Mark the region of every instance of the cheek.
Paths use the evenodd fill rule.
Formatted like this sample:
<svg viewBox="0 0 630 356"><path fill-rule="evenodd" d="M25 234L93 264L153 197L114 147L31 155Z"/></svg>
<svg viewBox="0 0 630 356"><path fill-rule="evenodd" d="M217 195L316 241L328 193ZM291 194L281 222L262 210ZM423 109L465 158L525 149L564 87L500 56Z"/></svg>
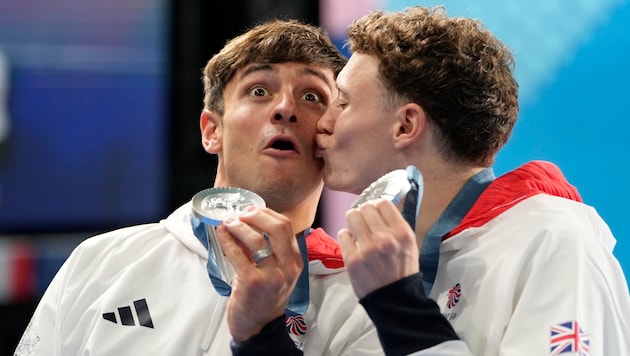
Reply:
<svg viewBox="0 0 630 356"><path fill-rule="evenodd" d="M252 151L258 143L261 137L260 124L253 120L238 120L234 119L224 123L223 136L224 150L227 150L235 152L243 152Z"/></svg>
<svg viewBox="0 0 630 356"><path fill-rule="evenodd" d="M365 121L361 120L346 120L344 117L340 116L334 127L333 135L337 137L337 140L340 145L353 147L358 146L365 140L366 136L369 132L369 128Z"/></svg>
<svg viewBox="0 0 630 356"><path fill-rule="evenodd" d="M338 153L337 160L348 166L353 166L358 164L357 160L363 160L366 154L370 154L369 150L370 150L369 144L365 143L362 132L351 125L339 125L334 134L337 148L336 152Z"/></svg>
<svg viewBox="0 0 630 356"><path fill-rule="evenodd" d="M256 107L245 102L240 105L236 106L231 111L224 113L225 121L230 121L239 125L245 125L250 122L255 121L254 118L259 118L263 115L263 111L260 109L256 111Z"/></svg>
<svg viewBox="0 0 630 356"><path fill-rule="evenodd" d="M242 107L236 110L232 111L229 115L225 115L224 120L224 125L231 130L232 134L241 137L255 134L256 132L261 126L264 121L264 112L260 110L258 111L252 109L248 106L244 105Z"/></svg>
<svg viewBox="0 0 630 356"><path fill-rule="evenodd" d="M304 129L306 131L313 134L314 136L317 132L317 124L322 115L306 115L300 124Z"/></svg>
<svg viewBox="0 0 630 356"><path fill-rule="evenodd" d="M335 131L335 135L339 134L337 140L339 146L345 153L345 159L353 161L360 160L374 161L387 152L387 128L377 122L366 120L361 120L339 126L339 131Z"/></svg>
<svg viewBox="0 0 630 356"><path fill-rule="evenodd" d="M307 107L309 108L304 108L298 112L297 116L302 125L315 130L318 122L322 117L326 111L325 107L319 108Z"/></svg>

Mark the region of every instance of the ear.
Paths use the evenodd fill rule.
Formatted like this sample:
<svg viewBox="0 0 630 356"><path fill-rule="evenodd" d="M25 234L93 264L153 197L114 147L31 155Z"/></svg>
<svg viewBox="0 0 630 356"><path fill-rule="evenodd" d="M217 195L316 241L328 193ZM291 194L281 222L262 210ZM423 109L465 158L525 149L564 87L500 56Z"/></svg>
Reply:
<svg viewBox="0 0 630 356"><path fill-rule="evenodd" d="M396 115L398 119L397 124L397 128L395 134L394 141L396 148L404 148L419 140L426 126L426 115L423 109L417 103L407 103L399 108Z"/></svg>
<svg viewBox="0 0 630 356"><path fill-rule="evenodd" d="M205 151L212 154L218 154L221 150L222 145L221 132L220 117L215 113L208 110L204 109L200 116L200 126L202 141L202 145Z"/></svg>

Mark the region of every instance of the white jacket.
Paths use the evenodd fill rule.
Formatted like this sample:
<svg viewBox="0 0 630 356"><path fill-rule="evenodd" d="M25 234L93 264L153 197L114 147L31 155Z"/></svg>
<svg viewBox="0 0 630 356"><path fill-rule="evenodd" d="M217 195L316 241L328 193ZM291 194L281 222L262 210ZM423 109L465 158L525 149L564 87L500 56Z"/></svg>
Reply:
<svg viewBox="0 0 630 356"><path fill-rule="evenodd" d="M206 267L208 252L192 232L190 221L191 207L190 203L181 207L165 220L157 223L124 228L87 239L75 249L54 278L42 298L17 348L15 355L221 355L231 355L229 344L231 339L226 322L227 297L219 296L209 279ZM319 260L309 261L310 303L304 318L307 328L305 335L293 339L304 344L304 355L383 355L374 327L363 309L358 303L346 273L341 269L326 268Z"/></svg>
<svg viewBox="0 0 630 356"><path fill-rule="evenodd" d="M445 352L438 352L439 347L425 350L416 355L465 355L502 356L559 355L563 349L572 348L566 355L597 356L630 355L630 302L627 283L620 266L611 251L615 241L609 230L593 209L583 204L562 198L541 194L526 199L481 227L468 229L444 241L441 247L440 265L431 296L436 302L457 333L465 342L467 349L454 343L441 345Z"/></svg>
<svg viewBox="0 0 630 356"><path fill-rule="evenodd" d="M444 235L438 234L439 262L428 300L423 293L424 288L415 288L427 276L415 275L386 287L361 301L375 321L385 350L418 350L412 355L451 356L541 356L545 355L630 356L630 298L627 282L620 265L612 253L615 240L609 228L593 208L583 203L576 189L566 181L557 167L547 162L533 161L495 180L479 195L460 196L452 201L451 212L466 199L473 204L455 228Z"/></svg>

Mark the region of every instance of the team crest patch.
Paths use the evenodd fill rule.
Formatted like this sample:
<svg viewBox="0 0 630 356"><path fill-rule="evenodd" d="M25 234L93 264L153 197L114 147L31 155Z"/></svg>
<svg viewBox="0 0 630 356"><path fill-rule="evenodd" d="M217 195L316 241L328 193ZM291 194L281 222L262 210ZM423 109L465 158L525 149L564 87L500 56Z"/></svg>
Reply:
<svg viewBox="0 0 630 356"><path fill-rule="evenodd" d="M450 289L448 293L447 308L450 309L454 308L459 301L461 297L462 291L461 285L462 284L458 283Z"/></svg>
<svg viewBox="0 0 630 356"><path fill-rule="evenodd" d="M302 315L298 315L296 316L290 316L286 318L286 326L287 330L290 334L298 336L305 335L307 330L307 325Z"/></svg>
<svg viewBox="0 0 630 356"><path fill-rule="evenodd" d="M555 356L567 353L573 355L584 356L588 356L590 340L590 336L584 332L582 328L576 320L555 325L550 328L550 355Z"/></svg>
<svg viewBox="0 0 630 356"><path fill-rule="evenodd" d="M458 283L448 290L446 304L446 308L442 314L447 320L452 321L456 318L458 314L456 310L454 310L455 306L457 305L460 300L462 296L462 287L460 283Z"/></svg>
<svg viewBox="0 0 630 356"><path fill-rule="evenodd" d="M287 316L285 320L286 326L287 331L290 337L293 341L297 349L302 350L304 349L305 342L307 329L307 324L303 316L304 315L295 315L293 316Z"/></svg>

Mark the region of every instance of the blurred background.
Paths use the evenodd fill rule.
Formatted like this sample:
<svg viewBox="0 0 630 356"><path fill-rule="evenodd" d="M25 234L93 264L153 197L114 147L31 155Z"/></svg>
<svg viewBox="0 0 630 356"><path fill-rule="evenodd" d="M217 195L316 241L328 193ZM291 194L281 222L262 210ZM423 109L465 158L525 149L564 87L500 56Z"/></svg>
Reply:
<svg viewBox="0 0 630 356"><path fill-rule="evenodd" d="M211 186L216 162L200 145L198 122L202 102L201 67L226 41L254 23L272 17L298 18L325 27L341 48L349 22L375 8L398 10L411 5L445 5L449 14L478 18L516 53L516 73L520 84L521 114L510 142L499 155L494 171L499 175L533 159L553 160L580 191L585 202L597 208L619 240L615 252L628 276L630 272L630 232L623 208L630 198L626 185L628 163L630 118L624 107L630 93L630 0L524 1L477 0L411 1L375 0L231 0L220 3L201 0L113 0L98 3L75 0L1 0L0 5L0 316L0 355L11 355L41 294L72 249L85 238L114 228L160 220L198 191ZM355 196L325 191L317 220L334 236L343 223L340 218Z"/></svg>

